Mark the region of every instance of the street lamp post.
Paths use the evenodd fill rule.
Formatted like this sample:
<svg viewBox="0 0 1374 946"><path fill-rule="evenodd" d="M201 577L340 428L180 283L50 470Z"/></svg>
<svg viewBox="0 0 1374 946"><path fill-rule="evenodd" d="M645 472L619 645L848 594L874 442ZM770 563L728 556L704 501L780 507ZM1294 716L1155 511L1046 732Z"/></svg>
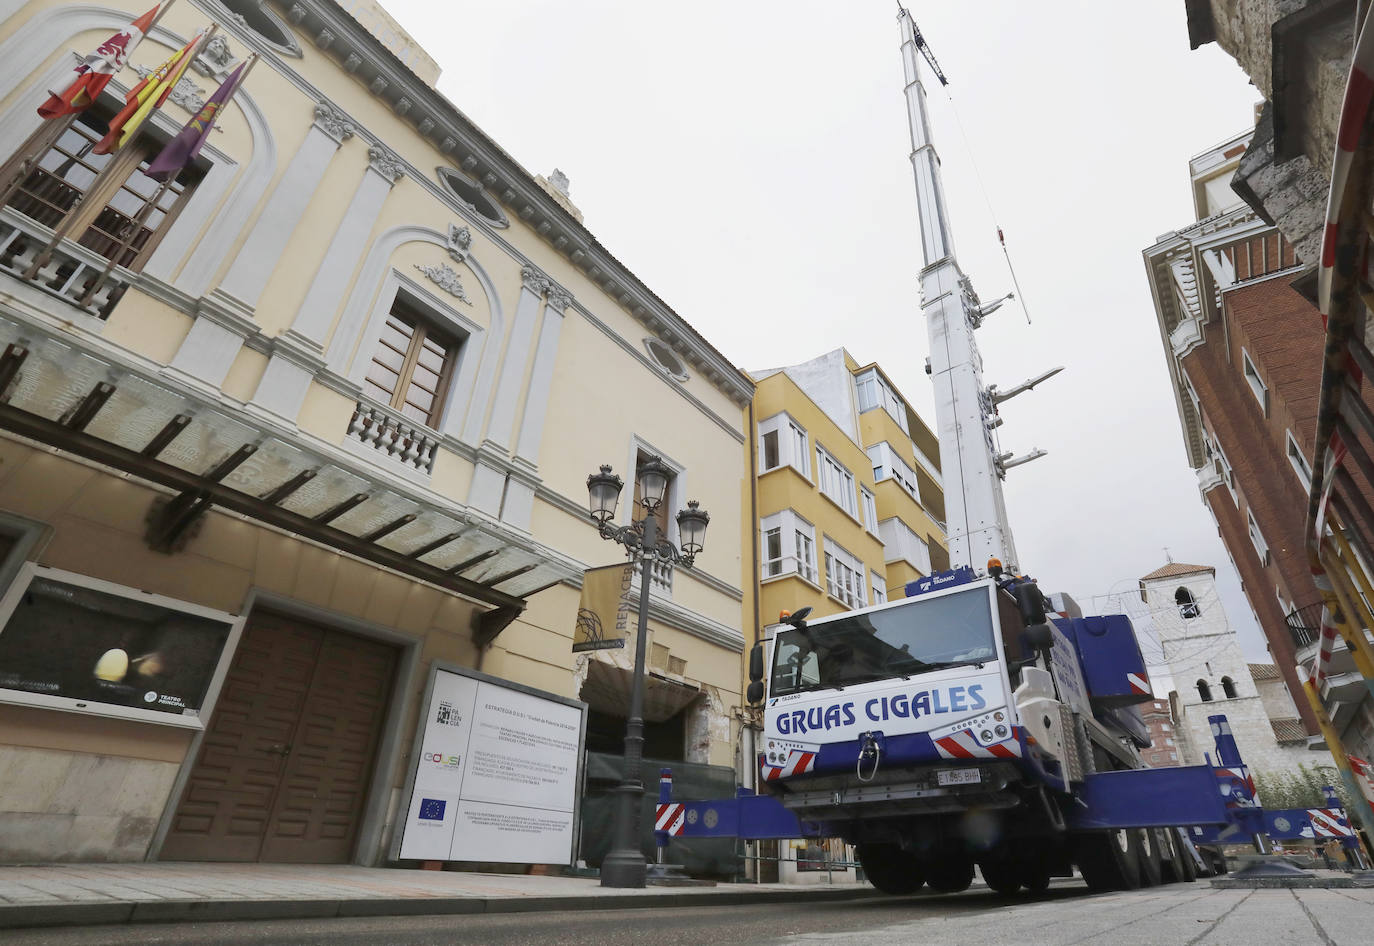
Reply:
<svg viewBox="0 0 1374 946"><path fill-rule="evenodd" d="M606 464L588 478L590 516L596 521L600 535L627 548L629 558L641 568L635 659L625 740L624 765L621 783L618 787L613 847L603 861L600 873L602 887L643 888L646 882L646 860L639 847L641 797L644 791L641 777L643 742L643 703L648 606L652 565L659 561L691 568L696 554L701 552L709 516L694 500L676 515L681 539L681 549L660 533L655 513L664 500L671 471L656 455L642 462L636 471L640 505L646 510L643 519L620 528L611 524L623 482Z"/></svg>

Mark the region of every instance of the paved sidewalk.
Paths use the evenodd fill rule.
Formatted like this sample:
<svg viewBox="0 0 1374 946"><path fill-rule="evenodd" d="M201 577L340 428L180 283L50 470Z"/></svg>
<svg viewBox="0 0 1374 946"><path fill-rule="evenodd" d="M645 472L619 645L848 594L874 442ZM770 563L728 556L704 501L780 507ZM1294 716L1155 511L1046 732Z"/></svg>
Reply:
<svg viewBox="0 0 1374 946"><path fill-rule="evenodd" d="M798 898L840 900L878 895L866 883L822 886L723 884L713 887L651 887L639 890L605 889L596 879L543 876L368 868L345 866L157 862L132 864L85 864L0 867L0 930L18 927L153 922L526 912L535 910L610 909L657 905L673 906L773 902Z"/></svg>

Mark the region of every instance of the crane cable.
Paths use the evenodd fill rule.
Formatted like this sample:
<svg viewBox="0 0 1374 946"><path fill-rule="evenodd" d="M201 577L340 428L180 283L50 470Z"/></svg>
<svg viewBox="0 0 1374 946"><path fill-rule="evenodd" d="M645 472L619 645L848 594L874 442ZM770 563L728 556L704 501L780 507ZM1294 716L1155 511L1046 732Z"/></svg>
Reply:
<svg viewBox="0 0 1374 946"><path fill-rule="evenodd" d="M1004 233L992 204L967 134L951 92L947 83L942 82L942 87L949 101L952 112L978 185L997 232L997 236L1019 301L1028 324L1032 324L1025 298L1018 281L1005 239Z"/></svg>

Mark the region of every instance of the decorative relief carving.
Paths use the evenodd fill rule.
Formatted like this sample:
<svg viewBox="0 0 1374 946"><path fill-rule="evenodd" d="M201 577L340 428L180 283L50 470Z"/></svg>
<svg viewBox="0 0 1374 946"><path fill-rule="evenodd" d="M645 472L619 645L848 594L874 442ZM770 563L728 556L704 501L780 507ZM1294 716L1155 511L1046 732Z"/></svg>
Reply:
<svg viewBox="0 0 1374 946"><path fill-rule="evenodd" d="M423 266L416 264L415 268L442 289L469 306L473 305L472 301L468 298L461 284L459 274L446 264Z"/></svg>
<svg viewBox="0 0 1374 946"><path fill-rule="evenodd" d="M527 264L522 267L521 274L523 286L537 294L542 294L548 291L552 284L547 275L532 265Z"/></svg>
<svg viewBox="0 0 1374 946"><path fill-rule="evenodd" d="M293 3L289 9L287 16L290 21L295 24L302 22L306 15L307 11L300 3Z"/></svg>
<svg viewBox="0 0 1374 946"><path fill-rule="evenodd" d="M563 312L571 305L573 300L571 294L560 286L555 285L551 285L547 298L547 303L549 307L559 312Z"/></svg>
<svg viewBox="0 0 1374 946"><path fill-rule="evenodd" d="M417 127L418 132L423 136L428 136L435 126L435 122L430 118L424 118L419 123Z"/></svg>
<svg viewBox="0 0 1374 946"><path fill-rule="evenodd" d="M383 77L377 76L369 86L369 91L374 95L381 95L389 85L388 81Z"/></svg>
<svg viewBox="0 0 1374 946"><path fill-rule="evenodd" d="M440 145L440 151L446 154L456 148L457 142L453 137L445 137Z"/></svg>
<svg viewBox="0 0 1374 946"><path fill-rule="evenodd" d="M318 34L315 39L316 44L323 50L327 50L335 38L334 34L330 31L325 29Z"/></svg>
<svg viewBox="0 0 1374 946"><path fill-rule="evenodd" d="M205 103L204 98L207 90L198 86L190 79L184 75L174 87L170 95L170 100L192 114L198 113ZM155 72L154 68L143 66L134 66L135 70L142 79Z"/></svg>
<svg viewBox="0 0 1374 946"><path fill-rule="evenodd" d="M351 73L355 72L362 63L362 58L355 53L350 53L346 58L342 65L345 71Z"/></svg>
<svg viewBox="0 0 1374 946"><path fill-rule="evenodd" d="M217 32L205 45L191 65L200 75L219 77L224 75L240 61L233 56L226 35Z"/></svg>
<svg viewBox="0 0 1374 946"><path fill-rule="evenodd" d="M353 136L356 130L354 126L342 112L327 103L321 102L316 105L314 109L315 119L314 123L337 140L341 142Z"/></svg>
<svg viewBox="0 0 1374 946"><path fill-rule="evenodd" d="M380 144L373 144L368 150L370 166L393 184L404 176L404 166L402 160L391 150Z"/></svg>
<svg viewBox="0 0 1374 946"><path fill-rule="evenodd" d="M408 98L403 96L394 104L394 109L398 115L405 116L412 109L412 103Z"/></svg>
<svg viewBox="0 0 1374 946"><path fill-rule="evenodd" d="M472 235L468 227L450 224L447 237L447 242L449 254L452 258L459 262L465 261L467 253L471 245Z"/></svg>

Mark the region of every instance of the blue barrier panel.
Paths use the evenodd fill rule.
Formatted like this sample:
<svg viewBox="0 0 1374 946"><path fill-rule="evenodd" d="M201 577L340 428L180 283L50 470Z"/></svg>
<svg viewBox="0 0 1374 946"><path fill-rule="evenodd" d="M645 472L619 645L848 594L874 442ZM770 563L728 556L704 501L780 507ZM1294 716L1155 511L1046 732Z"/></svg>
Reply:
<svg viewBox="0 0 1374 946"><path fill-rule="evenodd" d="M819 826L813 823L799 821L796 815L771 796L757 796L741 788L736 798L685 802L685 821L682 837L713 838L740 838L752 840L771 839L790 839L821 836Z"/></svg>
<svg viewBox="0 0 1374 946"><path fill-rule="evenodd" d="M1271 838L1277 840L1288 840L1302 838L1312 839L1314 835L1308 809L1295 809L1263 810L1263 816L1265 833Z"/></svg>
<svg viewBox="0 0 1374 946"><path fill-rule="evenodd" d="M1072 805L1066 815L1069 826L1076 829L1099 829L1226 824L1230 819L1217 788L1216 776L1211 766L1189 766L1096 773L1088 775L1077 795L1081 805Z"/></svg>

